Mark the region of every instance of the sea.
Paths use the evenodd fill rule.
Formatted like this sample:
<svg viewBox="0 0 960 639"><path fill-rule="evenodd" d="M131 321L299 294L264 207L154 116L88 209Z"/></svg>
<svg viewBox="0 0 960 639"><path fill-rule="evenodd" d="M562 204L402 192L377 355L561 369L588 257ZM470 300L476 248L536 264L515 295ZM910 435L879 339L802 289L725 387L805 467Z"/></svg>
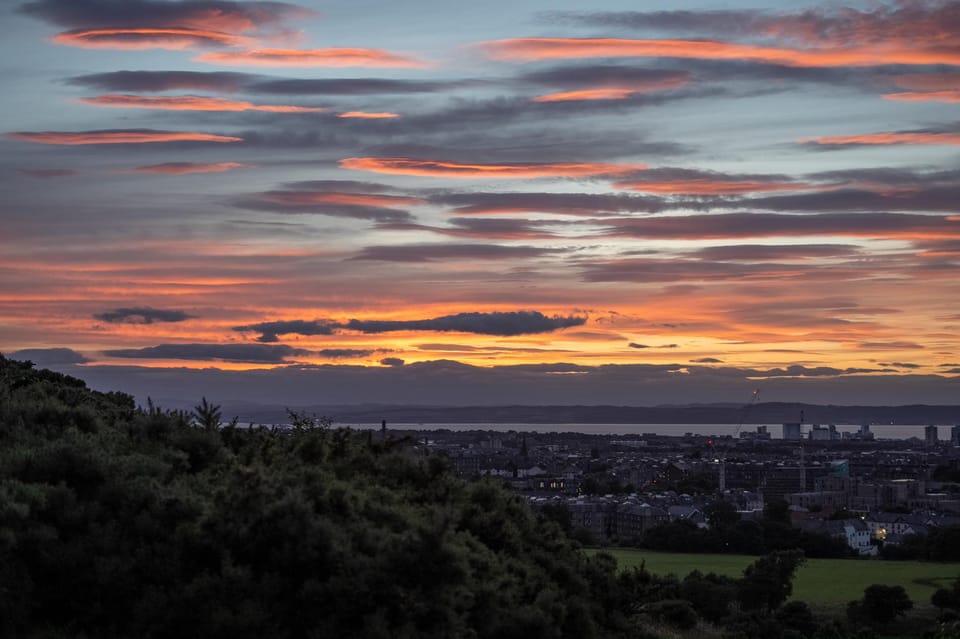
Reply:
<svg viewBox="0 0 960 639"><path fill-rule="evenodd" d="M575 433L624 436L650 434L669 436L683 436L687 434L718 437L735 436L744 432L756 432L759 424L745 424L741 427L735 424L633 424L555 423L398 423L387 423L388 429L395 430L428 431L432 430L469 431L564 433ZM926 425L884 424L871 424L870 429L876 439L901 440L913 438L924 439ZM767 429L773 439L782 439L783 429L782 424L768 424ZM938 440L950 441L951 425L938 425ZM861 425L837 425L836 430L841 433L854 433L860 431ZM336 424L362 430L381 428L381 424L346 424ZM801 430L805 439L812 426L804 423Z"/></svg>

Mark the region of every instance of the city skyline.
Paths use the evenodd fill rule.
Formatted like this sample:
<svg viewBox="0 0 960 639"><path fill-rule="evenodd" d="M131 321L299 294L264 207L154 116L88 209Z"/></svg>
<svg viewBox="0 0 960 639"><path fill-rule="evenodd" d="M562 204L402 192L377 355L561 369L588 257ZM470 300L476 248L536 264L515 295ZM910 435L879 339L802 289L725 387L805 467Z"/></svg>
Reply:
<svg viewBox="0 0 960 639"><path fill-rule="evenodd" d="M0 7L5 93L0 159L3 205L0 352L69 372L99 386L139 393L155 383L173 396L214 394L219 400L281 397L288 403L653 403L746 402L760 386L765 400L855 404L956 403L960 377L960 127L960 5L944 1L723 3L691 2L532 2L453 6L422 0L396 5L373 2L251 2L203 0L33 0Z"/></svg>

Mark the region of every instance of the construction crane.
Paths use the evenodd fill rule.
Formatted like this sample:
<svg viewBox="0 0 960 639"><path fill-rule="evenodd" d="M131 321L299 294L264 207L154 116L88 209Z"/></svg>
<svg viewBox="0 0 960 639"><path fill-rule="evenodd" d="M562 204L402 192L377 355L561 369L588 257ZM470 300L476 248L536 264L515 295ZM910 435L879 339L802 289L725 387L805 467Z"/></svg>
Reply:
<svg viewBox="0 0 960 639"><path fill-rule="evenodd" d="M744 405L737 427L733 435L734 442L739 435L741 429L751 409L758 399L760 393L760 389L755 389L752 394L749 402ZM719 461L720 462L719 477L719 490L721 497L726 489L726 458L729 447L729 443L721 453Z"/></svg>

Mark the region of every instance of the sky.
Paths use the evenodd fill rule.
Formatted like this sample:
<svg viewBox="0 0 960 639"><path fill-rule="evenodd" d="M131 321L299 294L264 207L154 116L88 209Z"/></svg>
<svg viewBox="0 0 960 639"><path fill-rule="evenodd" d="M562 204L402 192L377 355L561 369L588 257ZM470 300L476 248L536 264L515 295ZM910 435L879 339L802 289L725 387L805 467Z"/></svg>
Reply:
<svg viewBox="0 0 960 639"><path fill-rule="evenodd" d="M764 400L846 404L957 403L960 369L960 3L935 0L814 3L806 2L434 1L20 0L0 6L0 353L80 376L95 387L165 398L289 403L578 404L746 403L759 388Z"/></svg>

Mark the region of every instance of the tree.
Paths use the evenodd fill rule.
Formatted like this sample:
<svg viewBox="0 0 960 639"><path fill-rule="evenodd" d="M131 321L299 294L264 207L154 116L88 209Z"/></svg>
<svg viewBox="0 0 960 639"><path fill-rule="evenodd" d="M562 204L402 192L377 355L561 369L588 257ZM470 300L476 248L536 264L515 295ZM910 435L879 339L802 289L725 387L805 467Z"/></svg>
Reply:
<svg viewBox="0 0 960 639"><path fill-rule="evenodd" d="M202 397L202 403L194 407L192 415L195 421L204 429L210 431L214 431L218 430L222 418L222 414L220 410L220 405L215 405L208 403L205 397Z"/></svg>
<svg viewBox="0 0 960 639"><path fill-rule="evenodd" d="M867 587L861 600L850 602L847 611L848 616L853 620L862 620L879 624L885 624L891 622L898 616L904 616L907 611L913 608L913 604L902 586L891 586L879 584L874 584Z"/></svg>
<svg viewBox="0 0 960 639"><path fill-rule="evenodd" d="M706 506L705 513L709 524L711 528L727 528L733 526L740 520L740 516L737 512L736 508L732 503L721 500L717 500Z"/></svg>
<svg viewBox="0 0 960 639"><path fill-rule="evenodd" d="M945 588L941 588L934 592L931 598L931 603L942 611L946 608L956 611L960 609L960 577L958 577L949 589Z"/></svg>
<svg viewBox="0 0 960 639"><path fill-rule="evenodd" d="M786 524L790 525L790 516L789 505L786 501L781 499L768 502L764 507L763 512L763 517L769 521Z"/></svg>
<svg viewBox="0 0 960 639"><path fill-rule="evenodd" d="M809 607L804 601L789 601L778 609L775 614L775 618L786 631L788 629L796 631L805 637L813 636L817 629L817 624Z"/></svg>
<svg viewBox="0 0 960 639"><path fill-rule="evenodd" d="M774 610L792 595L792 581L797 568L806 560L801 550L790 550L771 553L762 557L745 569L743 578L738 581L738 600L744 610Z"/></svg>

